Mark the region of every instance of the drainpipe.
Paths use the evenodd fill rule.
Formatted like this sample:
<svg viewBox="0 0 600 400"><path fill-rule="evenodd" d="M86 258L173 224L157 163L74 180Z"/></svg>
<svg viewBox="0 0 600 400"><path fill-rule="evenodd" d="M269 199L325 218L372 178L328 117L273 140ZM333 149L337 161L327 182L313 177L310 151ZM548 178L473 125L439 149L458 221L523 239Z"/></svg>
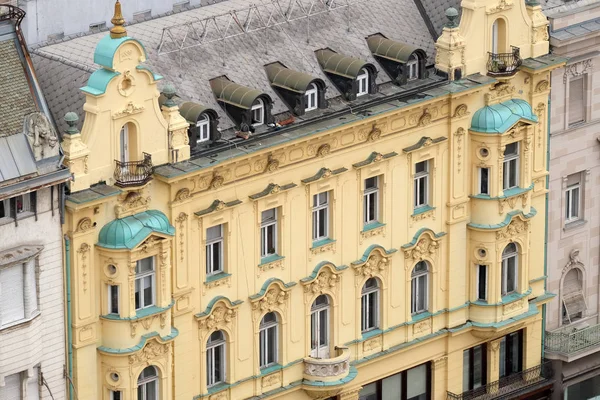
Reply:
<svg viewBox="0 0 600 400"><path fill-rule="evenodd" d="M67 305L66 309L67 315L67 340L68 362L68 374L67 381L69 389L69 400L74 400L73 391L73 384L72 380L73 372L73 354L72 335L71 288L71 256L70 241L67 235L64 235L65 247L65 252L66 296Z"/></svg>
<svg viewBox="0 0 600 400"><path fill-rule="evenodd" d="M548 219L549 211L548 207L549 203L549 191L545 196L545 231L544 254L544 276L546 276L544 280L544 292L546 293L547 289L547 257L548 235ZM548 96L547 119L547 155L546 153L547 161L546 169L549 173L550 148L550 132L551 110L551 95ZM542 308L542 321L543 325L542 334L542 344L541 355L543 360L545 353L546 320L546 304L544 304ZM546 189L549 190L549 174L546 177Z"/></svg>

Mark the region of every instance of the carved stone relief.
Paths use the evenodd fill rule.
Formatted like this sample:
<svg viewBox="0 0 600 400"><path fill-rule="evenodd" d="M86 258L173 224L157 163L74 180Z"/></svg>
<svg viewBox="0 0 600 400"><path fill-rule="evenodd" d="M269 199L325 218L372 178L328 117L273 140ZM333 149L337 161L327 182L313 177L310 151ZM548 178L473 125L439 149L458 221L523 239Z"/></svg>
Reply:
<svg viewBox="0 0 600 400"><path fill-rule="evenodd" d="M529 227L529 221L525 221L516 218L512 220L512 222L506 227L500 231L496 232L496 240L505 239L509 239L513 238L518 235L528 231Z"/></svg>
<svg viewBox="0 0 600 400"><path fill-rule="evenodd" d="M152 340L146 344L142 350L136 353L129 356L129 365L138 364L150 364L154 361L161 358L166 356L170 351L170 343L162 344L155 340Z"/></svg>
<svg viewBox="0 0 600 400"><path fill-rule="evenodd" d="M33 112L25 117L24 122L24 131L33 150L36 161L59 155L58 136L52 125L44 114L40 112Z"/></svg>

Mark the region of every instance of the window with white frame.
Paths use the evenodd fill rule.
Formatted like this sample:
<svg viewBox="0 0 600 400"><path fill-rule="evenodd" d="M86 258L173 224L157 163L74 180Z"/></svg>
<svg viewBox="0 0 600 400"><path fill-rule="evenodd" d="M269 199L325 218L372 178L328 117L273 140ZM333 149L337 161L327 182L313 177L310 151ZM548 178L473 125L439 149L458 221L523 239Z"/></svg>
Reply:
<svg viewBox="0 0 600 400"><path fill-rule="evenodd" d="M486 195L490 195L489 178L490 168L478 168L478 194Z"/></svg>
<svg viewBox="0 0 600 400"><path fill-rule="evenodd" d="M587 306L583 290L583 274L581 269L577 268L571 268L565 275L562 282L561 292L562 300L563 320L563 324L567 324L582 318L586 314Z"/></svg>
<svg viewBox="0 0 600 400"><path fill-rule="evenodd" d="M268 312L261 320L259 328L259 342L260 364L260 368L265 368L275 364L278 362L278 318L276 312Z"/></svg>
<svg viewBox="0 0 600 400"><path fill-rule="evenodd" d="M38 293L37 288L38 284L36 275L37 255L36 255L15 263L0 265L0 328L5 328L29 319L36 315L38 309Z"/></svg>
<svg viewBox="0 0 600 400"><path fill-rule="evenodd" d="M415 265L411 274L411 313L415 314L428 311L429 281L429 270L427 262L421 261Z"/></svg>
<svg viewBox="0 0 600 400"><path fill-rule="evenodd" d="M34 367L32 375L28 377L28 372L26 371L21 372L5 376L4 379L4 386L0 390L0 400L36 400L40 399L39 374L39 367Z"/></svg>
<svg viewBox="0 0 600 400"><path fill-rule="evenodd" d="M517 291L518 284L518 253L516 243L510 243L504 248L502 255L502 266L501 289L501 295L504 296Z"/></svg>
<svg viewBox="0 0 600 400"><path fill-rule="evenodd" d="M210 137L210 118L205 114L201 114L200 118L197 120L196 125L198 134L197 137L197 144L208 141Z"/></svg>
<svg viewBox="0 0 600 400"><path fill-rule="evenodd" d="M414 187L414 209L428 205L429 191L429 159L415 164Z"/></svg>
<svg viewBox="0 0 600 400"><path fill-rule="evenodd" d="M573 78L569 81L568 98L568 125L572 126L580 123L585 122L586 111L585 82L587 79L587 73Z"/></svg>
<svg viewBox="0 0 600 400"><path fill-rule="evenodd" d="M519 142L514 142L506 145L504 153L503 170L503 190L514 188L519 186Z"/></svg>
<svg viewBox="0 0 600 400"><path fill-rule="evenodd" d="M251 108L252 116L252 125L255 126L263 125L264 123L264 118L265 110L264 103L263 99L257 98L254 102Z"/></svg>
<svg viewBox="0 0 600 400"><path fill-rule="evenodd" d="M363 218L364 226L379 221L379 176L375 176L367 179L364 182L363 206L364 206L363 214Z"/></svg>
<svg viewBox="0 0 600 400"><path fill-rule="evenodd" d="M277 254L277 242L278 230L277 209L275 208L274 208L261 212L261 256L262 258Z"/></svg>
<svg viewBox="0 0 600 400"><path fill-rule="evenodd" d="M123 400L123 398L122 391L112 391L111 389L110 394L110 400Z"/></svg>
<svg viewBox="0 0 600 400"><path fill-rule="evenodd" d="M136 274L135 279L135 309L138 310L149 307L154 305L155 301L155 257L148 257L137 261L135 270Z"/></svg>
<svg viewBox="0 0 600 400"><path fill-rule="evenodd" d="M368 94L369 79L369 75L367 70L365 69L361 69L356 79L357 83L357 96L362 96Z"/></svg>
<svg viewBox="0 0 600 400"><path fill-rule="evenodd" d="M323 192L313 196L312 220L313 224L313 232L312 237L313 241L323 240L329 237L329 192Z"/></svg>
<svg viewBox="0 0 600 400"><path fill-rule="evenodd" d="M581 219L581 173L573 174L567 177L567 187L565 193L565 223L573 222Z"/></svg>
<svg viewBox="0 0 600 400"><path fill-rule="evenodd" d="M418 57L414 54L412 54L409 59L407 63L407 69L408 75L407 73L408 80L413 80L418 79Z"/></svg>
<svg viewBox="0 0 600 400"><path fill-rule="evenodd" d="M305 93L305 111L307 112L318 108L318 89L315 83L311 83Z"/></svg>
<svg viewBox="0 0 600 400"><path fill-rule="evenodd" d="M477 278L476 282L477 286L476 288L477 294L477 301L487 301L487 276L488 274L487 265L477 265L477 272L476 270Z"/></svg>
<svg viewBox="0 0 600 400"><path fill-rule="evenodd" d="M361 332L364 333L379 328L379 296L380 290L378 280L375 278L369 278L363 286L361 297Z"/></svg>
<svg viewBox="0 0 600 400"><path fill-rule="evenodd" d="M329 345L330 303L327 295L321 295L316 298L311 307L311 357L318 358L329 358Z"/></svg>
<svg viewBox="0 0 600 400"><path fill-rule="evenodd" d="M214 226L207 229L206 248L206 275L209 276L223 272L224 258L223 249L224 251L223 224Z"/></svg>
<svg viewBox="0 0 600 400"><path fill-rule="evenodd" d="M159 400L159 383L157 369L153 366L147 366L141 373L138 378L137 383L137 400Z"/></svg>
<svg viewBox="0 0 600 400"><path fill-rule="evenodd" d="M226 376L225 370L226 342L224 332L219 330L212 333L207 342L206 362L207 364L207 386L210 387L225 382Z"/></svg>
<svg viewBox="0 0 600 400"><path fill-rule="evenodd" d="M110 314L114 314L118 315L119 313L119 286L117 285L108 285L108 313Z"/></svg>

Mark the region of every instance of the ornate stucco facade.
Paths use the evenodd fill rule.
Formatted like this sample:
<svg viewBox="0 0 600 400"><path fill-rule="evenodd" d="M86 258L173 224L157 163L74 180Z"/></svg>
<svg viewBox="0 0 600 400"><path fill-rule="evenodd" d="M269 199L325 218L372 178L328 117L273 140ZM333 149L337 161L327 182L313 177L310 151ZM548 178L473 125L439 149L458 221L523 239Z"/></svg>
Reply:
<svg viewBox="0 0 600 400"><path fill-rule="evenodd" d="M380 65L364 64L347 89L368 100L334 114L281 127L279 131L262 132L259 124L272 122L269 111L256 118L254 105L269 104L269 97L231 82L214 95L233 120L232 104L244 113L252 106L252 122L259 129L249 144L191 153L188 125L169 85L157 86L161 77L142 65L148 56L141 43L125 34L119 17L116 29L97 43L93 59L99 66L82 89L86 99L81 133L71 113L62 146L74 177L66 203L67 256L70 270L72 377L79 398L92 399L341 399L379 399L394 392L399 398L440 399L494 393L525 398L545 395L551 386L542 357L542 308L553 296L546 292L544 271L547 158L547 111L551 70L563 65L563 59L549 57L546 24L540 6L521 1L463 0L460 25L454 11L436 44L437 81L420 87L418 79L435 79L419 71L408 91L377 99L375 84L363 85ZM341 75L317 53L324 72ZM235 127L248 138L244 118ZM257 101L243 105L252 92Z"/></svg>
<svg viewBox="0 0 600 400"><path fill-rule="evenodd" d="M597 42L600 31L580 28L600 17L600 2L594 1L584 4L563 4L557 1L546 7L550 23L550 39L553 54L569 58L568 64L552 72L551 120L550 131L550 163L548 237L548 290L558 295L547 305L545 352L547 358L553 360L556 384L554 399L588 399L600 395L600 362L598 356L600 347L598 311L599 307L600 218L598 207L600 175L599 164L600 142L598 105L600 101L597 90L599 84Z"/></svg>

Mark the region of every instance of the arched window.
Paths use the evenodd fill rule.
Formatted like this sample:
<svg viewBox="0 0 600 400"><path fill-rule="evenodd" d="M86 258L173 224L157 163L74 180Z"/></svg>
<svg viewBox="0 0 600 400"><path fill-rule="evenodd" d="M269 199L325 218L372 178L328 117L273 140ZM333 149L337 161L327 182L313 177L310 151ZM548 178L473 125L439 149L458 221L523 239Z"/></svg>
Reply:
<svg viewBox="0 0 600 400"><path fill-rule="evenodd" d="M126 124L122 126L120 133L120 156L121 162L126 162L130 160L129 151L130 142L129 137L129 126L130 125Z"/></svg>
<svg viewBox="0 0 600 400"><path fill-rule="evenodd" d="M502 254L502 264L501 295L505 296L518 290L518 253L516 243L510 243L505 248Z"/></svg>
<svg viewBox="0 0 600 400"><path fill-rule="evenodd" d="M491 47L490 51L495 54L507 52L506 43L506 22L503 20L505 19L497 18L492 25L491 38Z"/></svg>
<svg viewBox="0 0 600 400"><path fill-rule="evenodd" d="M153 366L147 366L141 373L138 378L137 385L137 400L159 400L159 389L158 374L156 368Z"/></svg>
<svg viewBox="0 0 600 400"><path fill-rule="evenodd" d="M305 93L305 111L310 111L318 108L318 89L316 84L315 83L311 83Z"/></svg>
<svg viewBox="0 0 600 400"><path fill-rule="evenodd" d="M563 323L570 323L583 317L587 308L587 307L583 293L583 276L582 271L578 268L573 268L568 271L563 280L562 285L562 301Z"/></svg>
<svg viewBox="0 0 600 400"><path fill-rule="evenodd" d="M225 367L226 347L225 334L221 331L216 331L212 333L207 342L206 362L207 368L207 386L210 387L220 383L224 383L226 378Z"/></svg>
<svg viewBox="0 0 600 400"><path fill-rule="evenodd" d="M265 108L263 99L257 98L254 102L251 109L252 111L252 125L255 126L263 125L264 123Z"/></svg>
<svg viewBox="0 0 600 400"><path fill-rule="evenodd" d="M361 69L356 79L357 81L357 96L362 96L368 94L369 79L369 75L366 69L362 68L364 69Z"/></svg>
<svg viewBox="0 0 600 400"><path fill-rule="evenodd" d="M379 294L380 290L378 281L374 277L367 280L362 289L361 304L361 310L362 314L361 321L361 331L364 333L379 327Z"/></svg>
<svg viewBox="0 0 600 400"><path fill-rule="evenodd" d="M210 136L210 119L207 114L201 114L196 123L196 127L198 128L197 143L205 142L209 140Z"/></svg>
<svg viewBox="0 0 600 400"><path fill-rule="evenodd" d="M311 307L311 357L320 358L329 358L329 338L330 316L330 305L329 298L325 295L321 295L316 298Z"/></svg>
<svg viewBox="0 0 600 400"><path fill-rule="evenodd" d="M415 314L428 311L429 281L429 271L427 262L421 260L413 269L411 276L411 313Z"/></svg>
<svg viewBox="0 0 600 400"><path fill-rule="evenodd" d="M259 336L260 368L268 367L278 362L278 332L279 324L277 314L274 312L269 312L261 319L259 330L260 328Z"/></svg>
<svg viewBox="0 0 600 400"><path fill-rule="evenodd" d="M409 80L413 80L418 79L419 76L418 71L418 66L419 62L417 55L413 53L410 57L407 63L407 79Z"/></svg>

